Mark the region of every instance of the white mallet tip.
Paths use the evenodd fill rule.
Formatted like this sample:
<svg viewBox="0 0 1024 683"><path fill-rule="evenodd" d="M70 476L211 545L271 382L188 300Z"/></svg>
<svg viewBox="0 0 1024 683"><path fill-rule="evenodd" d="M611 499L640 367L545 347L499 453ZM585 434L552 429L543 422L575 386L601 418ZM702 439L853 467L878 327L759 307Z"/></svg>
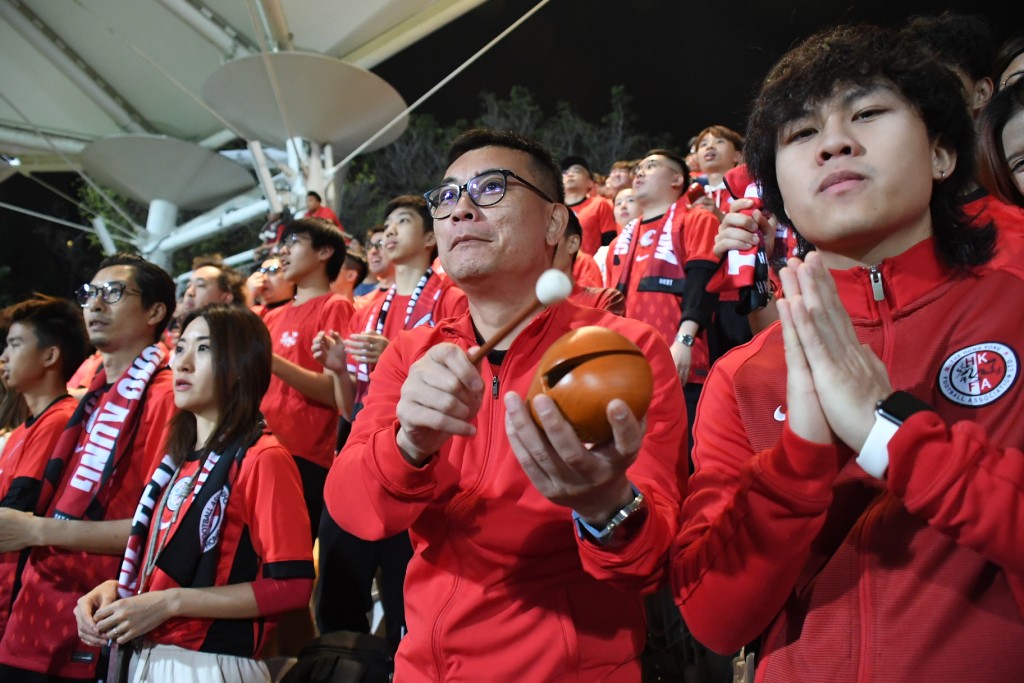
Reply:
<svg viewBox="0 0 1024 683"><path fill-rule="evenodd" d="M572 291L572 284L568 276L560 270L552 268L545 271L539 278L536 284L535 292L538 301L545 306L549 306L567 298Z"/></svg>

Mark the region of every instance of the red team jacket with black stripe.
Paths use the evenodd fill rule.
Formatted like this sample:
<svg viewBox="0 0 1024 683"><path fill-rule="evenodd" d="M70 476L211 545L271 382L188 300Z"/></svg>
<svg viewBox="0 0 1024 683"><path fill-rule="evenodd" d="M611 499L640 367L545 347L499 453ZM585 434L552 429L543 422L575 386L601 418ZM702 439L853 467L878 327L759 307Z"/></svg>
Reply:
<svg viewBox="0 0 1024 683"><path fill-rule="evenodd" d="M1018 271L987 271L980 275L959 275L938 264L930 238L876 267L885 293L878 299L866 268L832 272L861 342L868 344L887 366L894 389L906 390L937 408L909 418L890 443L890 467L886 481L873 479L858 467L849 448L809 444L786 428L786 370L781 329L777 324L719 360L711 374L697 412L693 458L695 466L674 558L673 579L683 615L696 637L717 651L734 651L764 632L757 681L1015 681L1024 669L1024 536L1024 496L1018 482L1024 481L1024 427L1019 359L1024 340L1018 312L1024 308L1024 276Z"/></svg>

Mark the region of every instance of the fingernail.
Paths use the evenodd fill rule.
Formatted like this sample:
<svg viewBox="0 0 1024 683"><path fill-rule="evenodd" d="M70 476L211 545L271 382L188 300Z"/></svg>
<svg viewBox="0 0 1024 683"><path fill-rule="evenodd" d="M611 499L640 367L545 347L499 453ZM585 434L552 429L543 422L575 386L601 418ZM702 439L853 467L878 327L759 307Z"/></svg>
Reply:
<svg viewBox="0 0 1024 683"><path fill-rule="evenodd" d="M551 398L543 395L538 395L534 400L533 406L538 415L550 415L554 410L554 405Z"/></svg>
<svg viewBox="0 0 1024 683"><path fill-rule="evenodd" d="M627 416L628 408L624 402L618 401L613 404L611 410L611 415L614 420L624 420Z"/></svg>

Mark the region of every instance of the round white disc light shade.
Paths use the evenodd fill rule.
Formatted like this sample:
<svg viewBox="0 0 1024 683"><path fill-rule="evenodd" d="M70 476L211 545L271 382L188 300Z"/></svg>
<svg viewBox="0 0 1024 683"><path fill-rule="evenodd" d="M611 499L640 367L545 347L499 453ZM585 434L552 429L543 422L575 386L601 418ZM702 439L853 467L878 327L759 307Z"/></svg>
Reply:
<svg viewBox="0 0 1024 683"><path fill-rule="evenodd" d="M155 135L124 135L98 139L88 144L82 152L81 159L84 169L96 180L137 201L148 203L155 199L162 199L184 209L207 209L252 188L257 184L252 174L242 166L213 151L186 141Z"/></svg>
<svg viewBox="0 0 1024 683"><path fill-rule="evenodd" d="M225 63L210 75L202 87L203 100L247 137L282 148L290 135L322 143L332 143L336 159L353 151L406 108L404 100L390 84L369 71L334 58L307 53L279 52L252 55ZM370 147L369 151L385 146L399 137L409 122L404 116ZM273 73L280 99L280 108L268 72Z"/></svg>

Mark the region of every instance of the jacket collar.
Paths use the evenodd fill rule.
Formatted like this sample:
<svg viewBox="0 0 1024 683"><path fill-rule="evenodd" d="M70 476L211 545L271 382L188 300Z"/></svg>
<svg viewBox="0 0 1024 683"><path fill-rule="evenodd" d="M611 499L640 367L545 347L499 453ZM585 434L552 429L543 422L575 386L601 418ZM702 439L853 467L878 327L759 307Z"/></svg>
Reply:
<svg viewBox="0 0 1024 683"><path fill-rule="evenodd" d="M840 298L852 319L878 319L880 308L884 306L893 312L900 312L920 306L940 296L957 278L956 272L939 261L933 238L927 238L898 255L885 259L872 268L862 267L830 271L835 280ZM876 298L877 293L881 293L882 301Z"/></svg>

